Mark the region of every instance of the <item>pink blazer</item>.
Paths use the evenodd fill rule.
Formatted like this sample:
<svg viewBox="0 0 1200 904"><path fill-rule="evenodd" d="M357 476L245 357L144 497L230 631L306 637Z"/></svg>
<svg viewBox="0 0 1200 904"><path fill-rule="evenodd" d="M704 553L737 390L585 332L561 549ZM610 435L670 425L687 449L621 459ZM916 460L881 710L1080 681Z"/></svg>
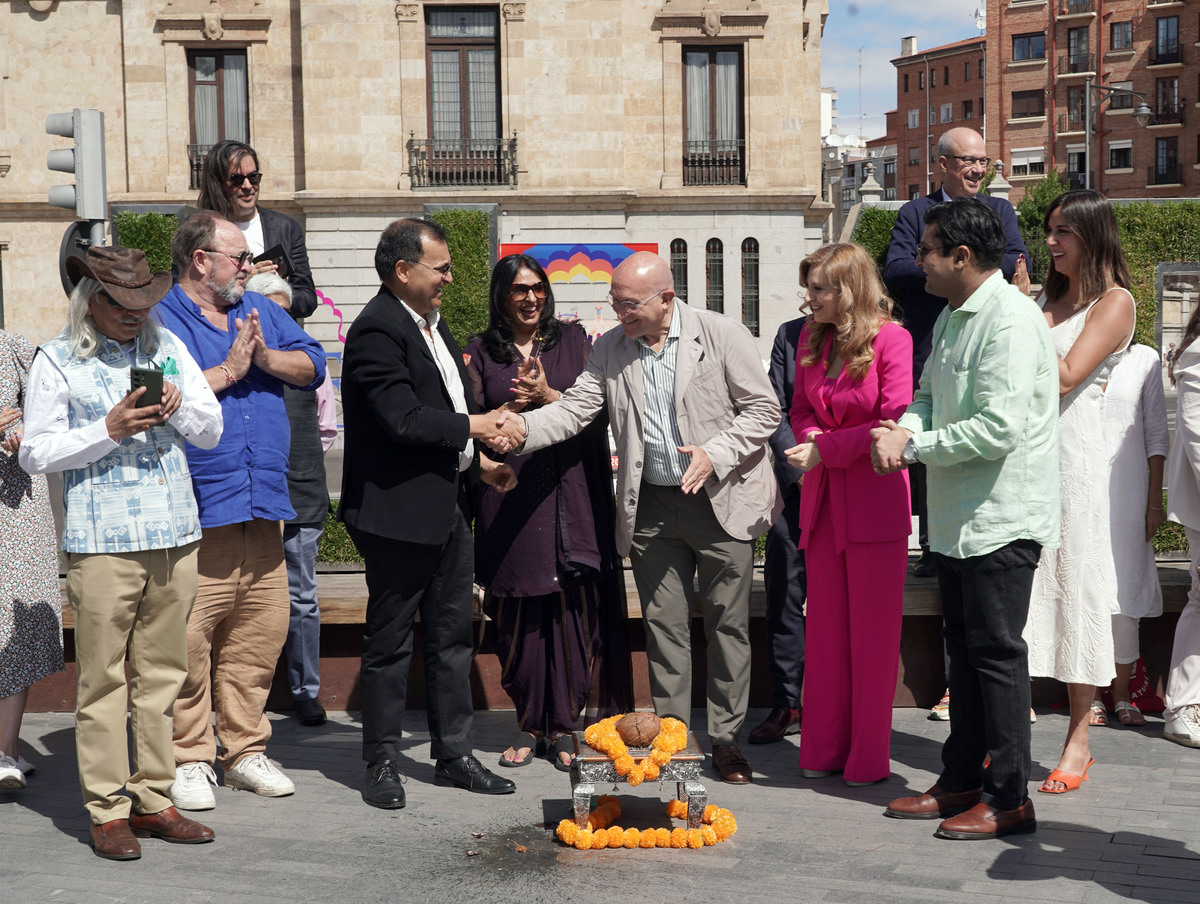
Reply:
<svg viewBox="0 0 1200 904"><path fill-rule="evenodd" d="M904 471L883 476L875 475L870 458L870 431L882 419L899 419L913 399L912 338L905 328L891 322L883 324L872 345L876 354L865 377L855 380L845 369L837 378L829 404L823 399L828 344L821 360L808 367L800 363L807 347L808 325L803 330L798 343L796 381L790 420L798 443L812 430L821 430L815 441L823 461L804 476L800 504L801 549L813 530L835 530L838 549L848 541L869 543L907 538L912 530L908 475ZM824 494L828 494L833 524L817 523L817 516Z"/></svg>

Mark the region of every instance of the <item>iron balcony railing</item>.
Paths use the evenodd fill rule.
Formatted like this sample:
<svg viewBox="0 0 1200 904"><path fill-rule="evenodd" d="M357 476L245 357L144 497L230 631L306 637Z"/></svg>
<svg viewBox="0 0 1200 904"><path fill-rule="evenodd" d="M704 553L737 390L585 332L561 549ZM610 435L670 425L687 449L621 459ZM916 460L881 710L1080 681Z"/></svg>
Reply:
<svg viewBox="0 0 1200 904"><path fill-rule="evenodd" d="M1061 2L1059 8L1059 15L1061 16L1091 13L1095 11L1095 4L1094 0L1065 0L1065 2Z"/></svg>
<svg viewBox="0 0 1200 904"><path fill-rule="evenodd" d="M732 140L684 141L683 174L683 185L745 185L744 140Z"/></svg>
<svg viewBox="0 0 1200 904"><path fill-rule="evenodd" d="M1067 171L1065 175L1070 189L1075 190L1083 189L1085 186L1085 174L1081 171ZM1091 182L1095 185L1094 173L1093 171Z"/></svg>
<svg viewBox="0 0 1200 904"><path fill-rule="evenodd" d="M1165 43L1161 45L1155 44L1150 49L1150 65L1157 65L1178 64L1184 62L1184 55L1182 46L1178 43Z"/></svg>
<svg viewBox="0 0 1200 904"><path fill-rule="evenodd" d="M206 144L189 144L187 147L190 176L189 186L192 191L200 189L204 161L212 145Z"/></svg>
<svg viewBox="0 0 1200 904"><path fill-rule="evenodd" d="M1183 181L1181 177L1182 167L1177 163L1154 164L1147 168L1147 185L1162 185L1179 184Z"/></svg>
<svg viewBox="0 0 1200 904"><path fill-rule="evenodd" d="M1066 54L1060 55L1058 63L1058 74L1063 75L1090 72L1095 72L1095 54L1088 52L1081 52L1073 54Z"/></svg>
<svg viewBox="0 0 1200 904"><path fill-rule="evenodd" d="M505 185L516 189L518 181L517 136L515 130L511 138L481 139L417 139L411 136L407 143L410 177L413 188L483 186Z"/></svg>
<svg viewBox="0 0 1200 904"><path fill-rule="evenodd" d="M1148 125L1181 125L1185 122L1186 100L1181 99L1174 103L1158 103Z"/></svg>
<svg viewBox="0 0 1200 904"><path fill-rule="evenodd" d="M1059 114L1057 131L1060 133L1069 132L1080 132L1085 131L1084 117L1081 111L1079 112L1074 112Z"/></svg>

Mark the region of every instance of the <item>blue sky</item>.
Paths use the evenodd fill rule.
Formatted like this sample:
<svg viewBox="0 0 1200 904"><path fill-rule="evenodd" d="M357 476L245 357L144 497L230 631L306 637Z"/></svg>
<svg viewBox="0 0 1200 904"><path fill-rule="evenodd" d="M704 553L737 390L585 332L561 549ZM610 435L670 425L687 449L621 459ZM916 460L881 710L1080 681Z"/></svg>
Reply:
<svg viewBox="0 0 1200 904"><path fill-rule="evenodd" d="M822 48L822 85L838 89L838 130L844 135L859 133L870 139L885 134L885 113L896 106L896 76L890 60L900 55L900 37L916 35L918 50L979 36L974 20L974 11L985 7L985 0L829 0L829 13L824 32ZM860 47L861 51L861 128L859 81Z"/></svg>

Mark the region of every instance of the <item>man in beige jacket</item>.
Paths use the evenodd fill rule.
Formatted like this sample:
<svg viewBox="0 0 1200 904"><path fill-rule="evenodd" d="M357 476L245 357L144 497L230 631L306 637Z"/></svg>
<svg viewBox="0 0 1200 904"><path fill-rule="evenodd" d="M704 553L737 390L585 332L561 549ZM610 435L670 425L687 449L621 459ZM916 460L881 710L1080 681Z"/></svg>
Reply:
<svg viewBox="0 0 1200 904"><path fill-rule="evenodd" d="M619 455L617 541L619 554L630 556L643 611L652 694L657 714L689 720L692 696L690 634L693 579L698 571L707 640L707 719L714 763L724 781L741 784L751 781L751 769L737 745L747 709L750 673L749 610L754 538L765 533L782 508L766 445L782 415L749 331L731 318L676 302L670 268L660 256L638 251L614 270L610 300L623 326L597 338L587 368L560 400L530 413L511 416L514 445L524 438L523 451L533 451L574 436L607 408Z"/></svg>

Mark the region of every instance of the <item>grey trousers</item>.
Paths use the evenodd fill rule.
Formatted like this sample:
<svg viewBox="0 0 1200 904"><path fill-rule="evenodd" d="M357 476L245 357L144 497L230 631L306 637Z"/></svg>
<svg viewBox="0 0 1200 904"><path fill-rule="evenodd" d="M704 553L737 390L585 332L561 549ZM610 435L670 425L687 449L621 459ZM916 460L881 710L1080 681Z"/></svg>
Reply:
<svg viewBox="0 0 1200 904"><path fill-rule="evenodd" d="M691 618L693 578L698 576L707 649L707 728L712 745L736 743L748 706L750 674L749 603L753 563L753 543L732 538L718 523L706 493L686 494L679 488L642 483L631 551L631 564L642 605L651 691L656 713L689 721L692 704Z"/></svg>

